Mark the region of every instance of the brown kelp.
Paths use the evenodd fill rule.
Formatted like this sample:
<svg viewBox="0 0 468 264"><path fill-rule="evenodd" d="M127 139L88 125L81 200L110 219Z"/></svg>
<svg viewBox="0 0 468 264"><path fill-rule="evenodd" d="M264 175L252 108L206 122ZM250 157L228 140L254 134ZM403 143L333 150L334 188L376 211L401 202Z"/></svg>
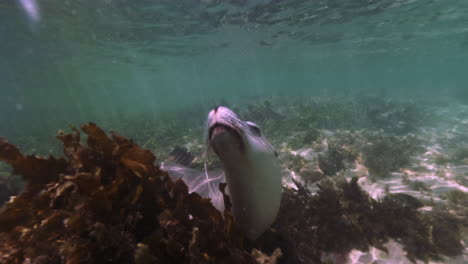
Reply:
<svg viewBox="0 0 468 264"><path fill-rule="evenodd" d="M128 139L113 133L110 138L98 127L91 123L81 127L87 135L86 145L82 143L79 129L74 129L71 134L60 133L58 137L63 143L65 158L25 156L14 146L4 140L0 141L0 160L11 165L15 173L23 176L27 183L26 189L0 210L0 263L23 263L27 260L33 263L238 263L254 263L254 259L243 248L243 237L235 230L230 212L226 209L224 216L211 205L210 201L194 193L189 194L186 186L182 181L172 182L166 173L153 164L156 158L151 152L141 148Z"/></svg>

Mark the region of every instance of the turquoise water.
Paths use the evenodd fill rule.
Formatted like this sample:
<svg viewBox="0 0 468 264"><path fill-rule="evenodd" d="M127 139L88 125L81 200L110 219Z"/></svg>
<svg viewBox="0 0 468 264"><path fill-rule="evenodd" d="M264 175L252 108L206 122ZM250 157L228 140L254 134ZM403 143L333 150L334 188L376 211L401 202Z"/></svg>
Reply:
<svg viewBox="0 0 468 264"><path fill-rule="evenodd" d="M468 0L321 0L315 1L287 0L166 0L1 0L0 5L0 136L16 144L26 153L61 155L62 150L54 137L58 130L93 121L107 130L114 129L154 152L159 157L166 158L173 147L184 146L195 156L194 167L201 169L203 122L210 108L221 104L230 106L242 116L258 123L278 152L287 175L283 180L284 187L293 186L291 179L306 183L305 176L319 172L320 176L359 177L359 184L372 198L379 199L388 193L405 193L426 201L424 209L431 212L434 203L448 204L465 225L462 236L464 251L447 263L465 263L468 259L466 228L468 213L466 203L468 164ZM378 259L408 264L402 248L390 241L391 255L378 258L375 247L368 253L353 250L348 257L349 263L366 263ZM333 151L356 151L353 162L339 160L341 168L325 168L321 155L335 163ZM390 165L371 165L373 155ZM377 170L387 177L374 179ZM457 194L462 201L448 203ZM382 143L382 150L371 148ZM402 161L395 161L395 156L403 156ZM0 176L5 171L0 164Z"/></svg>
<svg viewBox="0 0 468 264"><path fill-rule="evenodd" d="M137 114L143 111L159 112L199 104L215 104L222 99L233 102L278 95L282 96L375 94L384 96L451 97L467 100L468 25L468 3L462 0L436 1L220 1L61 1L55 0L37 1L37 14L22 7L35 0L3 1L0 6L1 62L1 123L11 125L1 127L1 134L5 134L15 124L23 128L35 127L41 122L56 127L65 122L74 123L87 120L118 119L120 114Z"/></svg>

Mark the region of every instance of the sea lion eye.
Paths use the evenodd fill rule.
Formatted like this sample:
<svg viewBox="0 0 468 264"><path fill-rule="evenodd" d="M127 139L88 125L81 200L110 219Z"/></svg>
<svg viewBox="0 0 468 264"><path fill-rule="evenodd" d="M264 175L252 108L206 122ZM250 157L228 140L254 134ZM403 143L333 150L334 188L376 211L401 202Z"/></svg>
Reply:
<svg viewBox="0 0 468 264"><path fill-rule="evenodd" d="M249 127L251 132L256 136L260 137L261 135L261 131L260 129L255 123L248 121L247 124Z"/></svg>

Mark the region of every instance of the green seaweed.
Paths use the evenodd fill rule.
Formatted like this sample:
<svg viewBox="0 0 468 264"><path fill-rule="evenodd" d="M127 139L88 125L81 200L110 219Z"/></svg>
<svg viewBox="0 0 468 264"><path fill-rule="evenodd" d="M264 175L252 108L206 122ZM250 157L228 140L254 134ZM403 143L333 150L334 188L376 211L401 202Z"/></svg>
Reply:
<svg viewBox="0 0 468 264"><path fill-rule="evenodd" d="M453 154L451 156L451 161L457 164L467 164L468 166L468 146L463 146L465 147L461 147L455 150Z"/></svg>
<svg viewBox="0 0 468 264"><path fill-rule="evenodd" d="M445 194L446 198L453 203L456 204L466 207L468 207L468 193L458 190L454 190Z"/></svg>
<svg viewBox="0 0 468 264"><path fill-rule="evenodd" d="M372 133L374 134L369 134L367 138L368 142L363 148L362 153L363 153L364 165L368 168L371 175L377 177L384 177L389 173L400 169L411 164L411 157L421 151L420 142L415 137L410 135L406 136L399 136L380 133Z"/></svg>
<svg viewBox="0 0 468 264"><path fill-rule="evenodd" d="M377 98L372 98L371 101L366 103L367 109L366 113L370 124L375 129L380 129L392 133L403 134L413 132L421 125L426 118L427 109L422 108L414 102L409 102L390 100L392 99L385 100Z"/></svg>
<svg viewBox="0 0 468 264"><path fill-rule="evenodd" d="M326 152L319 154L318 159L318 163L320 168L324 174L328 176L332 176L346 168L346 163L352 163L356 159L358 155L354 148L345 146L339 139L337 140L330 140L328 143L328 148Z"/></svg>
<svg viewBox="0 0 468 264"><path fill-rule="evenodd" d="M322 263L322 256L324 252L342 255L347 253L354 249L366 251L372 246L386 252L385 244L390 238L402 243L409 259L414 262L418 260L441 260L443 256L452 256L460 254L463 250L460 240L460 222L453 217L446 211L437 209L433 212L425 213L419 210L423 205L421 201L409 195L403 194L389 194L379 201L370 198L359 186L355 177L349 183L343 178L339 177L334 180L321 181L318 192L314 195L303 185L296 183L298 190L285 189L282 205L278 219L274 225L272 233L263 237L278 237L282 239L285 263ZM264 241L267 246L258 245L265 251L279 245L270 245Z"/></svg>
<svg viewBox="0 0 468 264"><path fill-rule="evenodd" d="M445 165L451 162L451 159L449 155L443 154L436 154L434 158L434 162L438 165Z"/></svg>
<svg viewBox="0 0 468 264"><path fill-rule="evenodd" d="M303 133L297 133L299 134L293 136L288 142L288 146L292 148L293 149L298 149L303 148L309 146L321 136L321 134L319 130L315 129L310 129Z"/></svg>

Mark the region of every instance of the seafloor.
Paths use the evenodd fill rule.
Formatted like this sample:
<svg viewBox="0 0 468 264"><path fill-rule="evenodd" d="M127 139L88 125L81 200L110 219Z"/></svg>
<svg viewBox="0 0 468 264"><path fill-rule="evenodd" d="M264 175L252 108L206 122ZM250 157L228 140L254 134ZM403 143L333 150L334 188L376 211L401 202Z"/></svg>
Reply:
<svg viewBox="0 0 468 264"><path fill-rule="evenodd" d="M204 166L203 123L208 109L201 107L170 113L161 118L150 114L137 117L129 117L116 124L99 124L105 129L133 139L135 143L117 135L108 136L97 126L90 124L82 126L86 141L77 129L68 134L61 132L59 138L63 143L63 151L55 144L34 145L35 139L16 140L22 152L52 153L65 158L41 158L23 155L17 148L4 140L0 144L0 198L2 202L15 195L0 211L0 263L412 263L468 263L468 106L448 100L424 100L416 101L362 97L324 99L311 98L293 99L278 98L245 105L229 105L244 119L256 122L277 149L284 171L284 193L281 211L273 227L255 242L247 241L234 228L229 208L221 215L205 200L195 194L189 194L183 182L173 182L155 163L170 158L173 148L185 148L191 155L189 167L202 170ZM219 161L210 157L208 168L220 168Z"/></svg>

